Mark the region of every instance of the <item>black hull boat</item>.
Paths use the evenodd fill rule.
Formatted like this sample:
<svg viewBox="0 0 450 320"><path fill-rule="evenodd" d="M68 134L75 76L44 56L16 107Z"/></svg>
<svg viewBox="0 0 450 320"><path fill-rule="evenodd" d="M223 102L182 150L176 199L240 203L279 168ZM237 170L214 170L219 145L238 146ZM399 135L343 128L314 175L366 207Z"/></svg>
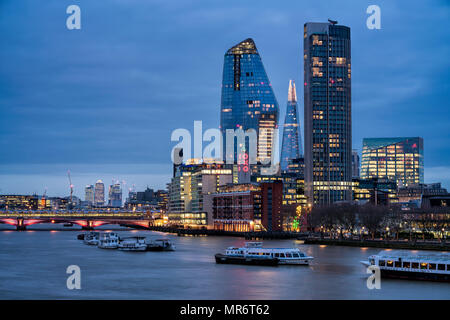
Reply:
<svg viewBox="0 0 450 320"><path fill-rule="evenodd" d="M450 282L450 275L446 274L431 273L419 272L407 272L392 270L381 270L381 276L385 278L398 279L414 280L427 281Z"/></svg>
<svg viewBox="0 0 450 320"><path fill-rule="evenodd" d="M150 241L147 245L146 251L175 251L175 246L172 242L167 239L157 239L159 240Z"/></svg>
<svg viewBox="0 0 450 320"><path fill-rule="evenodd" d="M431 281L450 282L450 253L444 252L433 253L425 252L393 251L382 251L376 255L371 255L367 261L361 261L361 263L367 267L376 269L378 268L381 274L381 277L388 278L415 280L424 280Z"/></svg>
<svg viewBox="0 0 450 320"><path fill-rule="evenodd" d="M231 256L223 254L216 254L215 257L216 263L221 264L235 264L248 265L271 266L277 266L279 262L279 259L275 258L267 258L249 257Z"/></svg>

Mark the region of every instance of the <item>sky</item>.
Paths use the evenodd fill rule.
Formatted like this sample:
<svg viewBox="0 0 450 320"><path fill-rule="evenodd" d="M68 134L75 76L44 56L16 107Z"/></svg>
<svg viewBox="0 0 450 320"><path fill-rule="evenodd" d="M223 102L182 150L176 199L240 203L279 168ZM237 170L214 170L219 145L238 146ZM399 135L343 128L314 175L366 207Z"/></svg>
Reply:
<svg viewBox="0 0 450 320"><path fill-rule="evenodd" d="M0 0L0 194L43 194L46 188L48 195L65 196L69 194L67 170L71 172L75 195L84 197L84 187L101 178L107 186L114 179L124 183L124 189L165 188L172 174L170 152L176 143L170 140L171 132L179 127L193 131L194 120L203 120L203 130L219 126L221 86L224 54L228 48L249 37L254 39L280 106L280 123L284 120L289 79L303 84L303 23L308 22L326 22L329 17L351 28L352 52L352 105L353 147L361 151L363 137L418 136L424 137L425 163L425 182L441 182L450 189L449 81L450 59L450 38L448 30L450 3L446 0L412 1L351 1L183 0L105 0L101 1L53 0ZM81 30L68 30L66 26L66 8L73 3L81 7ZM366 8L373 3L381 8L381 30L368 30ZM300 124L303 128L303 87L297 84Z"/></svg>

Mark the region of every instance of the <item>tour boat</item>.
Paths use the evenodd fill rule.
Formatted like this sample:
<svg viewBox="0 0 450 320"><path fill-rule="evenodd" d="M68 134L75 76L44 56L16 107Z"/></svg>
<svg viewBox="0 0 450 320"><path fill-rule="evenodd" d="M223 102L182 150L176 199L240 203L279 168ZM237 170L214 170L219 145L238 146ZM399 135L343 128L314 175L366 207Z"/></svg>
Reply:
<svg viewBox="0 0 450 320"><path fill-rule="evenodd" d="M119 237L117 233L113 232L103 232L99 234L98 247L104 249L117 249L118 247L119 241Z"/></svg>
<svg viewBox="0 0 450 320"><path fill-rule="evenodd" d="M420 252L414 254L407 251L382 251L376 255L370 255L367 261L361 261L362 264L366 266L371 266L371 265L379 267L382 277L391 278L440 281L450 282L450 253L441 252L437 253Z"/></svg>
<svg viewBox="0 0 450 320"><path fill-rule="evenodd" d="M149 251L173 251L175 250L175 246L170 240L166 239L155 239L157 240L153 240L147 243L147 247L146 250Z"/></svg>
<svg viewBox="0 0 450 320"><path fill-rule="evenodd" d="M276 265L280 264L303 265L308 265L312 259L314 258L306 255L297 248L263 248L261 242L249 242L243 247L231 247L227 248L225 254L220 254L216 255L216 262L221 263L239 263L248 259L257 259L251 264L266 263ZM231 262L224 262L228 260Z"/></svg>
<svg viewBox="0 0 450 320"><path fill-rule="evenodd" d="M88 245L96 245L98 244L99 232L90 231L92 232L87 232L84 237L84 243Z"/></svg>
<svg viewBox="0 0 450 320"><path fill-rule="evenodd" d="M128 251L146 251L147 247L147 245L145 242L145 237L141 237L138 236L134 237L129 237L121 239L120 240L118 244L118 248L119 250Z"/></svg>

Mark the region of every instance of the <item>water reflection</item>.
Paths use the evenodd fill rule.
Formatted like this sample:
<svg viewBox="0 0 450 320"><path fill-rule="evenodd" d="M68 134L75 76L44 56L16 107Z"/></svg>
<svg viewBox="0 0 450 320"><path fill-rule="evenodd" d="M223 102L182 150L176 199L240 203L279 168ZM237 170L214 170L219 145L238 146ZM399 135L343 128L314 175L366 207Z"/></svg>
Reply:
<svg viewBox="0 0 450 320"><path fill-rule="evenodd" d="M13 231L0 231L0 299L70 299L74 298L97 299L450 299L450 285L443 283L391 280L382 280L382 290L369 290L366 286L367 275L360 261L381 250L372 248L355 248L347 247L302 245L293 240L264 241L264 245L270 247L296 247L315 258L311 266L283 266L273 267L226 265L217 265L214 260L214 253L223 252L227 246L241 246L245 243L244 239L228 237L179 237L175 235L144 231L116 231L123 237L129 235L139 235L156 238L168 237L176 244L177 252L157 252L133 253L114 250L101 250L76 239L79 231L50 232L46 231L17 232ZM82 273L82 289L78 291L66 289L66 267L72 264L80 266Z"/></svg>

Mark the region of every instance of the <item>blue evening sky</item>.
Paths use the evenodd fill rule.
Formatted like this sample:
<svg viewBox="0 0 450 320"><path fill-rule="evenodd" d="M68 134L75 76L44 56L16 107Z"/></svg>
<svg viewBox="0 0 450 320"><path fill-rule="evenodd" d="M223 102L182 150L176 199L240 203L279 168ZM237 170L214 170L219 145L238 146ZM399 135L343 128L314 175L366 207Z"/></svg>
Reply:
<svg viewBox="0 0 450 320"><path fill-rule="evenodd" d="M107 185L114 179L125 181L126 189L134 185L138 190L147 187L164 188L171 175L170 149L175 145L170 140L171 132L178 127L193 130L193 120L202 120L204 129L218 127L219 117L223 55L228 48L250 36L255 40L281 109L280 121L284 120L289 78L297 82L301 124L303 128L303 92L302 35L304 22L325 22L330 18L350 27L352 34L352 67L353 147L360 150L363 137L423 136L425 148L425 182L442 182L450 189L449 81L450 59L450 39L449 33L450 3L446 0L414 1L356 1L178 0L105 0L101 1L83 0L0 0L0 193L42 194L46 187L50 195L68 195L67 169L71 170L76 195L84 197L84 186L102 178ZM66 7L74 3L81 7L81 30L67 30L66 25ZM381 7L381 30L369 30L366 26L366 7L375 3Z"/></svg>

